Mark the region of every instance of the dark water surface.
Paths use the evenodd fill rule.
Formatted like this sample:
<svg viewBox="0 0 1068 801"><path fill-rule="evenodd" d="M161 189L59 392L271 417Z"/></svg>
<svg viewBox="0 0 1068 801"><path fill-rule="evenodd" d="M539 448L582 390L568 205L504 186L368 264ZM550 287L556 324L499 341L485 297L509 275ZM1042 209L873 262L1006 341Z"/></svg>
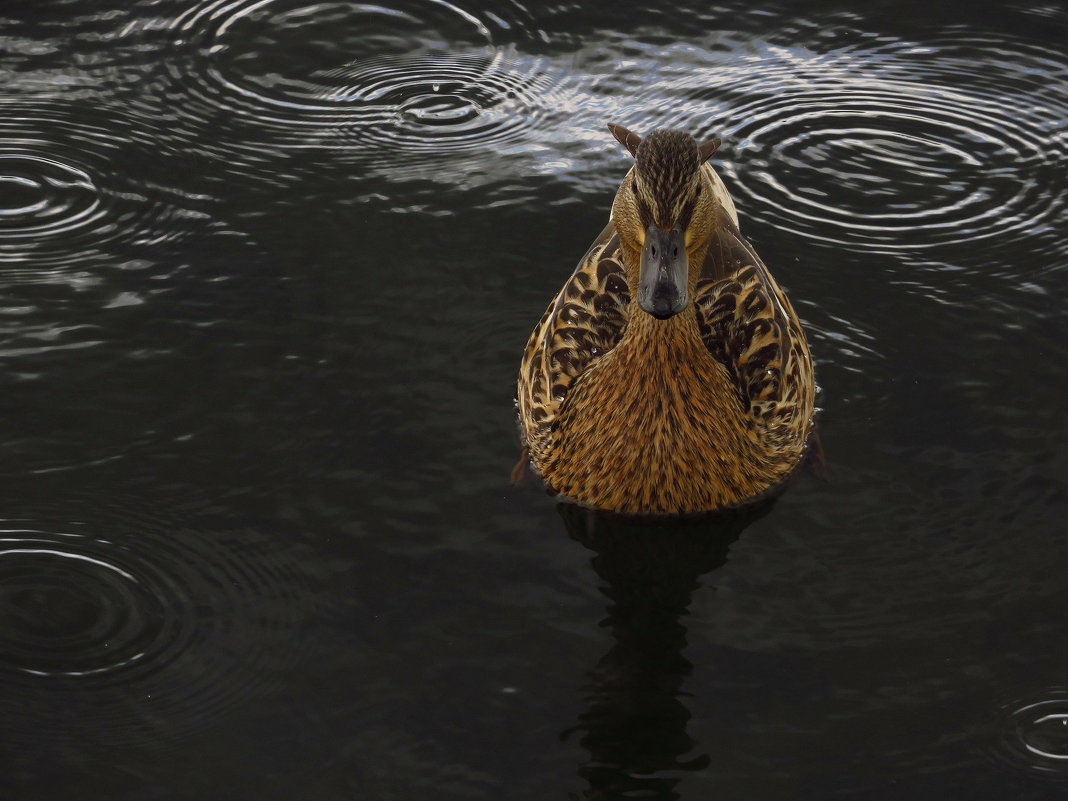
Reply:
<svg viewBox="0 0 1068 801"><path fill-rule="evenodd" d="M1054 799L1068 796L1068 512L1065 409L1068 357L1068 13L1056 3L845 3L624 6L616 1L540 6L484 0L397 0L384 5L302 0L52 0L0 5L0 420L0 799L667 799ZM778 501L742 517L664 528L600 519L507 481L516 453L512 399L519 356L531 327L604 221L627 159L602 126L612 119L642 131L663 123L725 138L714 163L738 202L743 228L791 294L813 340L831 481L802 480Z"/></svg>

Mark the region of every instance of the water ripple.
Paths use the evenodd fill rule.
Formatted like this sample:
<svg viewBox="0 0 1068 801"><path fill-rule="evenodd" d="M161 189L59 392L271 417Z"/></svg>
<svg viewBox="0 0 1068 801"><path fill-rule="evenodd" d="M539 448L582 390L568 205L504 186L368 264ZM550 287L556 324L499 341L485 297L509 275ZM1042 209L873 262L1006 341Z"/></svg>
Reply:
<svg viewBox="0 0 1068 801"><path fill-rule="evenodd" d="M207 199L164 185L143 172L150 146L148 135L135 121L114 108L96 110L64 108L57 102L4 103L0 126L0 285L31 283L67 283L79 286L101 280L91 269L103 263L113 267L136 254L143 255L151 248L179 241L194 231L203 231L211 216L205 209Z"/></svg>
<svg viewBox="0 0 1068 801"><path fill-rule="evenodd" d="M200 515L174 517L138 510L135 500L123 509L89 516L96 521L47 526L11 520L0 530L0 616L6 622L0 631L0 683L22 687L31 716L46 714L37 702L71 693L93 708L73 718L53 708L54 738L91 726L109 741L135 739L162 716L175 731L187 732L211 723L228 707L281 686L296 656L291 634L308 614L316 596L291 547L273 546L261 531Z"/></svg>
<svg viewBox="0 0 1068 801"><path fill-rule="evenodd" d="M793 73L755 74L737 86L723 87L738 98L725 114L725 130L735 142L741 198L766 223L833 246L868 253L886 253L992 239L1007 243L1037 234L1064 218L1066 144L1064 137L1068 95L1064 90L1068 67L1058 54L1031 47L1011 49L1011 42L964 39L919 46L897 41L813 58ZM999 67L975 73L972 53L987 52Z"/></svg>
<svg viewBox="0 0 1068 801"><path fill-rule="evenodd" d="M510 3L489 11L470 10L442 0L408 0L385 6L343 3L309 3L296 0L226 0L205 3L171 20L166 83L180 85L187 98L181 109L167 109L179 125L175 135L193 136L208 149L218 146L200 141L200 131L222 125L235 134L221 144L232 167L264 175L271 173L270 159L297 150L322 149L400 177L411 177L414 164L424 176L426 163L444 152L478 151L487 155L538 123L552 94L543 59L517 54L515 43L543 38L521 6Z"/></svg>
<svg viewBox="0 0 1068 801"><path fill-rule="evenodd" d="M169 651L182 648L182 641L188 639L188 627L178 624L191 605L190 599L151 565L130 564L130 555L111 546L108 542L64 533L16 529L0 531L0 585L3 589L0 604L4 619L9 621L0 635L1 668L36 676L98 677L166 659Z"/></svg>
<svg viewBox="0 0 1068 801"><path fill-rule="evenodd" d="M1046 692L1040 697L1005 705L997 730L996 746L998 757L1016 766L1026 768L1054 778L1068 779L1068 691L1064 688L1054 688Z"/></svg>
<svg viewBox="0 0 1068 801"><path fill-rule="evenodd" d="M660 29L592 38L568 59L568 68L583 75L580 86L558 93L551 106L566 113L552 117L553 128L526 132L538 163L524 163L526 170L564 176L582 192L604 194L608 172L623 165L617 149L602 133L604 121L616 119L641 132L661 124L724 137L717 161L747 217L826 245L865 254L922 250L977 240L1016 243L1023 238L1046 237L1050 249L1066 216L1068 141L1068 63L1060 50L1003 36L984 37L950 30L921 43L842 26L825 26L799 21L789 29L757 32L720 31L691 42L666 41ZM975 53L983 52L985 68L977 70Z"/></svg>
<svg viewBox="0 0 1068 801"><path fill-rule="evenodd" d="M0 187L4 188L0 210L0 228L3 232L3 250L10 250L13 240L67 234L79 227L90 224L100 213L100 196L91 176L83 170L43 156L4 152L0 157Z"/></svg>
<svg viewBox="0 0 1068 801"><path fill-rule="evenodd" d="M547 77L534 71L520 71L503 51L488 56L463 54L415 59L394 56L361 61L329 75L339 85L328 97L349 104L363 145L406 158L418 150L431 153L482 150L523 138L544 112L542 95L552 87Z"/></svg>

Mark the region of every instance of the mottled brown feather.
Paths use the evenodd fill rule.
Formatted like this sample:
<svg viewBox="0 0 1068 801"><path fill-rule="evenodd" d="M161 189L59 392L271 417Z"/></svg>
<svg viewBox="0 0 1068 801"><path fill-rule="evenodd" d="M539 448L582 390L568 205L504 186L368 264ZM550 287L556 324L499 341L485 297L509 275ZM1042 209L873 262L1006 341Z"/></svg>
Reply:
<svg viewBox="0 0 1068 801"><path fill-rule="evenodd" d="M803 448L810 433L810 424L814 411L814 371L805 334L789 300L753 249L727 214L719 213L715 232L705 258L695 294L694 303L702 339L711 354L727 368L740 395L754 417L763 421L772 444L786 452Z"/></svg>
<svg viewBox="0 0 1068 801"><path fill-rule="evenodd" d="M549 306L528 341L519 378L517 399L524 441L536 466L550 447L549 439L571 385L591 363L611 350L617 343L625 323L625 311L630 301L613 224L609 223L593 243L568 280Z"/></svg>
<svg viewBox="0 0 1068 801"><path fill-rule="evenodd" d="M709 511L753 500L784 480L799 463L812 429L814 381L807 340L789 301L737 227L733 205L709 166L703 168L719 193L713 228L691 286L692 301L682 313L659 321L640 309L628 290L627 252L612 221L600 234L544 314L527 345L519 375L518 404L521 434L535 467L553 490L595 507L630 513L680 513Z"/></svg>

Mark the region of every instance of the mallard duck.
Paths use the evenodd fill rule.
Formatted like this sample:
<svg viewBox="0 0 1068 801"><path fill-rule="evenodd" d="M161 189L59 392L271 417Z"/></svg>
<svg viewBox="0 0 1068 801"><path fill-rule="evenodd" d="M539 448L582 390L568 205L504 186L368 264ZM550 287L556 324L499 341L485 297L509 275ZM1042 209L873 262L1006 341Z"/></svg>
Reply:
<svg viewBox="0 0 1068 801"><path fill-rule="evenodd" d="M813 429L815 383L809 346L799 320L784 293L739 230L738 213L722 181L707 162L719 145L718 138L700 144L686 132L658 128L643 138L612 123L608 129L635 159L616 192L608 223L549 306L528 340L520 368L517 402L522 440L534 468L554 492L598 509L635 514L690 514L738 506L767 495L800 465Z"/></svg>

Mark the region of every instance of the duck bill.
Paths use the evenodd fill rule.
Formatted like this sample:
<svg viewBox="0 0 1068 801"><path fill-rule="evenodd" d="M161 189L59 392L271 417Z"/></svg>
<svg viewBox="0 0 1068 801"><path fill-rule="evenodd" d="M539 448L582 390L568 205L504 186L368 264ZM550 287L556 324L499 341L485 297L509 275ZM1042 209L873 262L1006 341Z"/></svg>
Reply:
<svg viewBox="0 0 1068 801"><path fill-rule="evenodd" d="M662 231L654 224L647 229L645 244L641 255L640 274L637 297L639 308L659 319L667 319L682 311L688 303L688 262L683 233L677 229Z"/></svg>

